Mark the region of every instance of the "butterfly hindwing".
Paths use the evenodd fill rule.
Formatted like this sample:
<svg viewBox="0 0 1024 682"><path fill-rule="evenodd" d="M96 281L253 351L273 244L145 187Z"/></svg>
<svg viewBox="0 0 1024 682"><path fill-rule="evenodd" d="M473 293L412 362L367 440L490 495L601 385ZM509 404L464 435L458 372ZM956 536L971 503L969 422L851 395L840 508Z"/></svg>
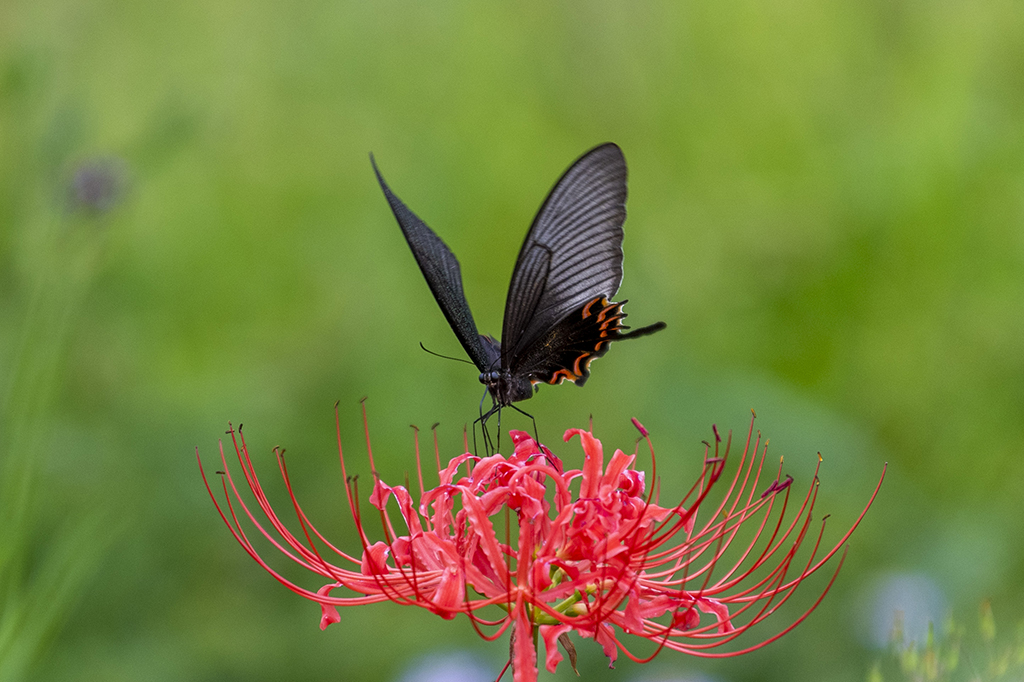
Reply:
<svg viewBox="0 0 1024 682"><path fill-rule="evenodd" d="M539 342L531 347L520 361L519 372L529 376L534 383L558 384L567 379L579 386L584 385L590 374L589 367L592 360L605 354L612 342L651 334L664 328L665 324L661 322L629 332L621 322L627 315L621 310L626 301L612 302L601 296L588 301L581 309L573 312L548 331Z"/></svg>
<svg viewBox="0 0 1024 682"><path fill-rule="evenodd" d="M371 154L371 162L381 187L399 225L442 312L472 361L482 373L496 367L500 346L494 339L479 334L463 291L460 266L456 257L442 240L389 189Z"/></svg>
<svg viewBox="0 0 1024 682"><path fill-rule="evenodd" d="M536 382L555 384L568 380L582 386L589 376L589 365L592 359L603 355L621 327L620 321L625 315L621 310L621 304L608 302L606 298L600 297L588 302L579 310L572 313L559 324L549 329L542 338L541 342L533 345L519 361L519 371L527 374Z"/></svg>

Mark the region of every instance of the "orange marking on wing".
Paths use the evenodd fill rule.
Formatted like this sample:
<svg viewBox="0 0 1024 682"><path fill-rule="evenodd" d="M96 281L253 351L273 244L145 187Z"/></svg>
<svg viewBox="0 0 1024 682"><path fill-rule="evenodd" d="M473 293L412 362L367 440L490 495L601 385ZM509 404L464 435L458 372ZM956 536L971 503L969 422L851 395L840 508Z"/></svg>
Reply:
<svg viewBox="0 0 1024 682"><path fill-rule="evenodd" d="M558 384L567 379L574 382L576 378L568 369L563 368L558 370L552 374L551 378L549 379L547 383L554 385Z"/></svg>
<svg viewBox="0 0 1024 682"><path fill-rule="evenodd" d="M603 301L604 307L598 317L599 321L604 322L611 322L620 319L626 315L621 312L621 303L609 303L606 299Z"/></svg>
<svg viewBox="0 0 1024 682"><path fill-rule="evenodd" d="M582 311L582 318L584 319L588 318L591 314L591 308L596 304L600 302L602 306L606 305L607 301L602 296L591 301L585 305Z"/></svg>
<svg viewBox="0 0 1024 682"><path fill-rule="evenodd" d="M575 360L573 369L577 379L580 377L586 372L589 365L589 361L592 356L590 353L583 353ZM581 366L581 362L586 362Z"/></svg>
<svg viewBox="0 0 1024 682"><path fill-rule="evenodd" d="M620 314L608 318L603 321L599 329L599 335L603 338L607 337L610 332L617 332L622 328L619 322L625 316Z"/></svg>

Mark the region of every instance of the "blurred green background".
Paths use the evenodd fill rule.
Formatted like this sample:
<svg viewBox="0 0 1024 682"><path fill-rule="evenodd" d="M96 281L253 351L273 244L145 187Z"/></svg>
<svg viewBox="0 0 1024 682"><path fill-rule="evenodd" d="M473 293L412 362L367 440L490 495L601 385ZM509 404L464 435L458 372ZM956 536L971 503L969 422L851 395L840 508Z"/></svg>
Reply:
<svg viewBox="0 0 1024 682"><path fill-rule="evenodd" d="M968 622L984 597L1006 625L1024 616L1024 18L1020 2L686 2L618 3L206 2L142 3L7 0L0 7L0 354L4 612L0 648L19 661L7 674L37 680L397 680L425 655L467 649L493 677L508 654L504 643L482 644L464 617L452 622L389 604L342 611L342 622L321 633L318 607L283 590L232 541L208 499L196 466L195 447L211 468L227 422L242 423L271 495L287 510L270 447L284 445L303 501L330 534L351 540L334 446L333 403L340 401L343 443L357 470L367 475L358 400L365 395L380 472L395 483L414 465L410 423L439 426L442 453L454 455L482 394L473 369L424 354L416 344L461 357L461 349L434 303L371 173L371 150L395 191L444 238L461 260L467 295L482 331L498 334L511 266L529 222L551 184L574 158L600 141L617 141L631 166L623 297L634 326L665 319L669 330L610 351L585 387L544 388L527 406L548 442L592 416L606 447L633 448L635 415L651 430L663 470L663 491L684 490L695 475L711 425L744 432L751 408L801 491L807 487L819 449L825 457L817 515L831 512L830 539L850 526L887 460L891 471L832 592L806 623L765 650L737 659L707 662L668 652L644 668L622 660L613 672L593 642L578 644L585 679L630 680L652 675L733 680L862 680L876 654L868 634L873 601L889 575L914 576ZM823 585L820 580L792 601L807 608ZM789 624L769 621L748 645Z"/></svg>

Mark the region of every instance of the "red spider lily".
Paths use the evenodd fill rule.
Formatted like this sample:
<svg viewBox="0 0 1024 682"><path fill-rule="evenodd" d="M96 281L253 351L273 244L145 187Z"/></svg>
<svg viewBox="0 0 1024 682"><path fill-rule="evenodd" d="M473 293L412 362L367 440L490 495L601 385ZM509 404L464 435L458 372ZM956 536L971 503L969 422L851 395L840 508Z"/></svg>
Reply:
<svg viewBox="0 0 1024 682"><path fill-rule="evenodd" d="M522 431L511 431L514 454L479 457L466 453L453 458L442 470L437 456L438 486L425 491L417 441L416 454L420 493L418 505L406 486L388 486L375 475L370 504L379 511L384 539L372 542L367 535L356 485L338 448L348 503L362 547L358 554L348 554L327 541L311 523L295 497L282 453L275 451L300 529L296 535L286 527L265 497L241 432L229 431L246 482L266 522L244 501L222 450L224 507L206 485L225 522L240 545L284 586L322 606L321 629L340 619L336 607L386 601L423 607L447 619L465 612L482 638L493 641L512 627L511 663L515 682L537 680L537 635L545 640L546 668L553 673L562 659L557 641L576 659L568 632L597 640L612 664L620 652L635 661L650 661L663 647L705 657L733 656L758 649L793 629L815 609L836 579L843 557L820 595L800 617L769 637L745 647L716 651L768 617L792 596L799 585L837 554L875 499L882 480L851 528L827 552L821 548L824 520L816 534L809 531L818 485L817 471L792 520L785 522L793 481L779 472L767 485L760 480L767 447L752 422L734 476L722 479L732 439L706 444L701 475L680 502L664 507L642 471L632 468L637 456L617 449L606 464L601 443L588 430L568 429L563 439L579 437L584 453L583 469L564 471L561 460ZM276 572L257 552L239 521L243 517L289 558L320 576L326 583L316 592L297 585ZM622 632L652 641L654 651L641 659L620 640ZM397 529L388 510L392 498L405 528ZM648 432L634 419L650 450L653 477L656 462ZM809 557L797 562L797 551L810 536ZM726 492L713 504L709 493L724 486ZM376 471L367 433L370 469Z"/></svg>

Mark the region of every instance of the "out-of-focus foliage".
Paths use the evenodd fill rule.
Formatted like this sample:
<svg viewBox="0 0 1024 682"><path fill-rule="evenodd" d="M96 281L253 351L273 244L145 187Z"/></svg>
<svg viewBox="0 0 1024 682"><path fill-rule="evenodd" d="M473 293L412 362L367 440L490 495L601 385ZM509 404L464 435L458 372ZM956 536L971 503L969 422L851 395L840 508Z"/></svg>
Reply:
<svg viewBox="0 0 1024 682"><path fill-rule="evenodd" d="M622 297L635 326L665 319L667 331L614 348L596 363L587 387L546 387L527 404L547 442L592 416L608 446L632 449L634 415L653 433L663 490L692 480L712 423L741 431L752 407L797 484L823 452L821 509L836 530L849 524L887 459L891 471L876 505L853 539L842 573L823 604L804 625L763 651L727 662L662 655L644 674L681 670L722 680L862 680L875 657L867 630L879 576L900 571L927 575L955 608L990 597L1010 613L1024 612L1024 91L1024 13L1015 2L714 2L590 3L235 2L116 3L78 0L9 0L0 12L0 379L16 375L25 329L42 329L34 301L48 239L86 250L84 234L102 234L91 275L51 361L53 389L33 425L34 448L3 457L34 457L33 530L22 554L25 583L51 569L65 530L86 518L111 519L121 530L88 580L57 602L54 634L33 675L40 680L391 680L428 653L479 645L465 620L442 624L388 605L344 612L342 622L321 634L318 609L280 588L229 540L198 480L194 449L211 458L228 421L244 422L253 454L287 446L292 478L325 533L359 543L344 524L331 407L341 401L343 445L356 453L363 447L357 400L367 394L375 456L383 476L394 480L413 468L411 423L438 427L444 456L456 453L482 393L472 368L426 355L416 346L461 355L372 177L371 150L396 192L444 238L461 260L467 295L482 331L499 335L504 297L516 251L546 191L571 160L606 139L623 147L631 170ZM580 672L589 679L627 679L639 671L625 661L609 673L597 648L578 644ZM499 645L474 649L500 669L507 651ZM524 427L527 421L509 413L505 426Z"/></svg>
<svg viewBox="0 0 1024 682"><path fill-rule="evenodd" d="M990 602L982 603L978 625L969 629L949 618L938 636L931 627L924 643L905 640L905 634L898 627L894 629L888 657L876 664L867 677L868 682L883 682L887 680L905 680L909 682L949 682L962 679L967 682L989 682L1016 681L1024 678L1024 621L1014 629L998 631Z"/></svg>
<svg viewBox="0 0 1024 682"><path fill-rule="evenodd" d="M39 475L49 430L51 401L62 385L61 370L70 332L77 324L79 308L96 271L105 236L100 217L116 204L118 177L106 164L85 164L74 173L65 211L55 214L51 223L38 226L26 258L35 264L31 277L26 278L27 300L23 313L9 323L10 354L0 378L0 515L0 680L22 680L31 667L96 568L118 523L98 510L49 518L39 508L54 503Z"/></svg>

